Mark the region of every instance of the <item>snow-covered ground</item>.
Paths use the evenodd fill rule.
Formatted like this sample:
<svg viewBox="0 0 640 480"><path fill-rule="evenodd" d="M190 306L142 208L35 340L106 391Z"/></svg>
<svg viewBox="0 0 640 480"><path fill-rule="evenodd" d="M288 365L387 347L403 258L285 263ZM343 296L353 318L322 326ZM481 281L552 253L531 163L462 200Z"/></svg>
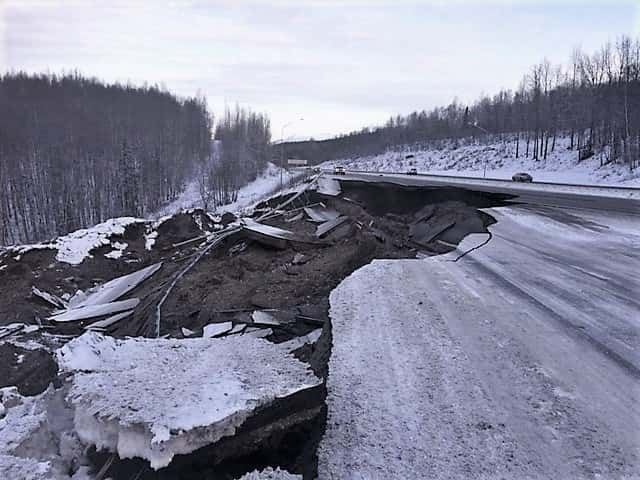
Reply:
<svg viewBox="0 0 640 480"><path fill-rule="evenodd" d="M255 180L239 190L237 200L232 203L217 207L216 212L220 212L228 211L233 212L240 211L249 207L271 193L275 192L280 185L280 174L281 168L272 163L269 163L266 170ZM188 183L181 195L175 200L157 212L153 217L156 218L174 214L179 211L194 208L202 208L203 204L197 180L193 180L192 182ZM285 184L293 178L294 174L285 169L282 176L282 180Z"/></svg>
<svg viewBox="0 0 640 480"><path fill-rule="evenodd" d="M509 179L517 172L529 172L535 181L590 185L604 185L640 187L640 169L630 172L627 166L620 164L611 164L600 166L600 159L598 155L578 163L578 152L569 150L569 138L558 138L554 152L550 152L546 160L535 161L530 157L525 159L524 154L526 146L524 141L520 141L520 158L515 159L515 141L504 142L476 143L461 141L457 149L452 142L446 142L442 148L431 148L419 149L408 147L403 150L389 151L380 155L336 160L324 163L323 168L341 164L348 169L387 172L404 172L415 167L420 174L449 175L472 177L484 177L486 168L486 178ZM414 155L413 159L406 159L406 155Z"/></svg>

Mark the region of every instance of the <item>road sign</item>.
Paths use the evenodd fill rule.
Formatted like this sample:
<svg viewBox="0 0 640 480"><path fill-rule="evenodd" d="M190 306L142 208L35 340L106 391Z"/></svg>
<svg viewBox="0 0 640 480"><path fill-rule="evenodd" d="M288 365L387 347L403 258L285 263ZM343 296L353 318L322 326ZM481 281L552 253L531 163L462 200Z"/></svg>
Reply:
<svg viewBox="0 0 640 480"><path fill-rule="evenodd" d="M306 166L308 163L308 161L307 160L295 159L288 159L288 165Z"/></svg>

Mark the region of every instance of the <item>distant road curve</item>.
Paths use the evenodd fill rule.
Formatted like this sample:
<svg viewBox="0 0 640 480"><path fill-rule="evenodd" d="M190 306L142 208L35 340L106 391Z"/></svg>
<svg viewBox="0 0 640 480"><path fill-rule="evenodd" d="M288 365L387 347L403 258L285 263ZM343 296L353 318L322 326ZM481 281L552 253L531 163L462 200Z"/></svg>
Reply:
<svg viewBox="0 0 640 480"><path fill-rule="evenodd" d="M506 180L476 178L421 174L417 175L410 175L399 173L355 171L348 171L343 175L334 175L332 171L324 170L323 174L341 181L358 181L392 183L409 187L453 187L491 193L514 195L513 202L535 205L569 208L577 208L606 211L640 215L640 188L584 185L556 184L546 182L518 183Z"/></svg>

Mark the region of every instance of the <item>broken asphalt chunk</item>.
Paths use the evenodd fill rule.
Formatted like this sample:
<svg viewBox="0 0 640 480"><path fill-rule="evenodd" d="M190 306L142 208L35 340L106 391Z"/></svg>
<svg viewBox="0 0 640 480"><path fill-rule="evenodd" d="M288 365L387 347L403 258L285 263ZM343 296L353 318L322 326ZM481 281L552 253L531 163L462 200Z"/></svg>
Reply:
<svg viewBox="0 0 640 480"><path fill-rule="evenodd" d="M87 292L83 298L79 301L74 301L75 297L70 300L69 305L72 308L76 308L93 305L106 304L118 299L135 288L155 273L161 268L162 263L160 262L127 275L113 279Z"/></svg>
<svg viewBox="0 0 640 480"><path fill-rule="evenodd" d="M55 307L59 309L67 309L67 304L63 300L55 295L49 293L41 290L34 286L32 286L32 291L33 295L43 300L51 306Z"/></svg>
<svg viewBox="0 0 640 480"><path fill-rule="evenodd" d="M210 338L218 336L226 333L232 330L233 326L232 322L224 322L222 323L214 323L207 325L203 328L203 338Z"/></svg>
<svg viewBox="0 0 640 480"><path fill-rule="evenodd" d="M136 298L98 305L91 305L70 309L62 313L48 317L48 320L56 322L65 322L83 320L100 316L113 314L124 311L133 309L139 304L140 300Z"/></svg>
<svg viewBox="0 0 640 480"><path fill-rule="evenodd" d="M321 382L305 365L289 354L286 348L244 335L213 339L151 339L135 338L119 340L88 331L56 352L61 369L73 374L68 400L74 405L75 429L82 443L115 452L122 458L140 457L148 460L152 468L158 469L169 465L175 455L186 454L248 429L257 437L264 438L274 429L290 427L292 422L303 422L318 414L320 405L312 401L292 401L302 395L310 400L317 397ZM295 407L286 418L280 418L268 410L289 399ZM256 419L250 424L244 425L248 419Z"/></svg>
<svg viewBox="0 0 640 480"><path fill-rule="evenodd" d="M109 317L103 320L98 321L91 324L85 327L86 330L105 330L111 327L132 314L134 310L129 310Z"/></svg>
<svg viewBox="0 0 640 480"><path fill-rule="evenodd" d="M316 230L316 237L320 238L326 235L339 226L345 222L350 219L345 216L341 216L329 221L323 223L318 226Z"/></svg>

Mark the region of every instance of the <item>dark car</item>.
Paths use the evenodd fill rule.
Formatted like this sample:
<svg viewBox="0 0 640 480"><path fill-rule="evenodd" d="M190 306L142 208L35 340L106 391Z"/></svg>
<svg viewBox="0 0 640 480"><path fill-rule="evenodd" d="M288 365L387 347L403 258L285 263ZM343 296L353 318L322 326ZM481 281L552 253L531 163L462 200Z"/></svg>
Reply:
<svg viewBox="0 0 640 480"><path fill-rule="evenodd" d="M532 176L528 173L520 172L521 173L517 173L512 176L512 180L515 182L518 182L531 183L533 180Z"/></svg>
<svg viewBox="0 0 640 480"><path fill-rule="evenodd" d="M341 166L335 166L333 172L334 175L345 175L346 173L345 168Z"/></svg>

